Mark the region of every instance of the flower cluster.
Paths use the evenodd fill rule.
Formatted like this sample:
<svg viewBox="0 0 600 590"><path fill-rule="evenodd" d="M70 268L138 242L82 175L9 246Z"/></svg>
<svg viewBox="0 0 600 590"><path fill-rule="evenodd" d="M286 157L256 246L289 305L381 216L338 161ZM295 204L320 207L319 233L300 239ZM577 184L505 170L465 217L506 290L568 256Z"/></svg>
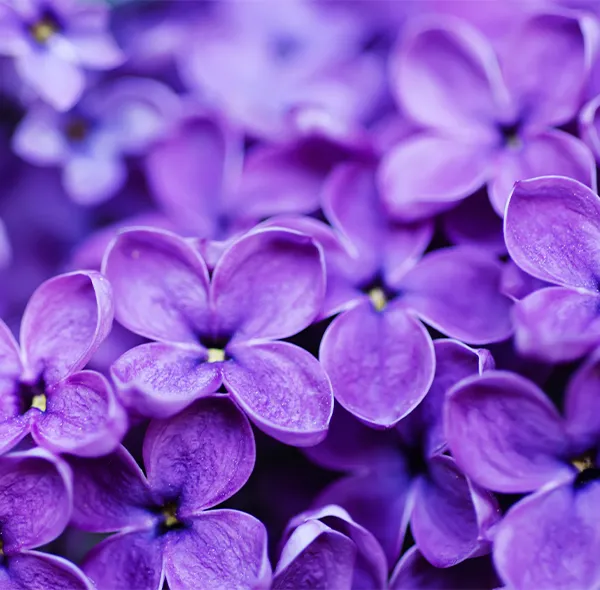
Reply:
<svg viewBox="0 0 600 590"><path fill-rule="evenodd" d="M596 0L493 0L476 2L372 0L0 0L0 588L36 590L200 590L222 589L425 590L431 589L596 590L600 589L600 200L595 188L600 139L600 5Z"/></svg>

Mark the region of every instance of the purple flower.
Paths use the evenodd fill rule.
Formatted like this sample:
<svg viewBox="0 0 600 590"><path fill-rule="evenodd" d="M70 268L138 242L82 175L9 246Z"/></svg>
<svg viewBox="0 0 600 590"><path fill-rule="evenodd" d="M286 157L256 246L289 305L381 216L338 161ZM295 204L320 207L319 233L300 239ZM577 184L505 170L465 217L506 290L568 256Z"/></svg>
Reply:
<svg viewBox="0 0 600 590"><path fill-rule="evenodd" d="M323 316L342 311L329 326L321 342L320 359L331 380L336 398L342 406L368 425L379 428L393 426L416 407L430 386L435 367L432 342L420 319L448 335L475 344L504 340L512 331L509 315L511 303L499 290L502 267L494 257L467 247L450 248L433 252L418 261L433 235L431 223L404 225L391 222L379 202L372 170L366 166L348 164L338 167L329 178L323 194L323 208L347 251L345 255L325 228L312 235L321 242L326 254L328 282ZM299 226L300 231L312 232ZM301 221L303 227L311 222Z"/></svg>
<svg viewBox="0 0 600 590"><path fill-rule="evenodd" d="M284 544L274 575L272 589L308 590L315 588L374 590L386 587L387 579L387 565L385 556L379 544L370 532L353 521L346 511L337 506L325 506L325 507L303 513L292 519L284 533Z"/></svg>
<svg viewBox="0 0 600 590"><path fill-rule="evenodd" d="M115 68L125 60L108 31L108 8L100 4L86 5L74 0L3 0L0 4L0 54L14 56L17 70L23 80L33 88L39 96L59 110L68 110L78 101L85 87L84 69L105 70Z"/></svg>
<svg viewBox="0 0 600 590"><path fill-rule="evenodd" d="M197 90L203 100L224 110L225 114L254 136L282 139L304 127L308 119L327 119L326 127L352 128L366 118L378 103L383 87L383 68L380 60L368 53L360 53L363 31L358 20L335 7L293 0L280 3L258 4L220 3L209 17L190 26L188 42L181 47L179 61L181 77L190 88Z"/></svg>
<svg viewBox="0 0 600 590"><path fill-rule="evenodd" d="M0 322L0 451L5 453L29 433L37 444L57 453L66 452L87 456L111 452L119 442L127 426L124 412L118 404L108 381L98 373L81 370L110 330L113 312L110 285L98 272L76 272L58 276L42 284L31 297L22 318L20 336L21 345L20 349L5 324Z"/></svg>
<svg viewBox="0 0 600 590"><path fill-rule="evenodd" d="M289 230L263 228L250 232L233 243L220 258L210 278L205 261L189 242L169 232L146 229L126 231L119 235L107 251L103 267L114 288L116 317L128 329L155 342L136 347L117 360L111 371L123 402L132 410L148 416L164 417L176 413L200 396L213 393L223 384L235 400L262 430L288 444L303 445L316 444L325 436L333 407L333 398L329 381L318 361L306 351L292 344L276 341L292 335L307 327L319 312L325 291L325 274L321 250L309 237Z"/></svg>
<svg viewBox="0 0 600 590"><path fill-rule="evenodd" d="M496 590L502 586L489 555L468 559L454 566L446 568L438 568L433 566L425 559L416 546L412 546L403 556L394 570L389 583L389 590L458 590Z"/></svg>
<svg viewBox="0 0 600 590"><path fill-rule="evenodd" d="M42 449L35 449L27 452L16 453L0 457L0 587L5 588L29 588L39 590L93 590L93 586L80 570L64 558L32 550L53 540L63 532L71 516L73 495L70 471L63 462Z"/></svg>
<svg viewBox="0 0 600 590"><path fill-rule="evenodd" d="M157 420L150 423L142 446L146 477L125 448L121 447L111 455L95 459L70 458L74 476L74 498L73 525L88 531L119 532L95 546L85 559L83 569L99 587L114 590L155 590L162 587L164 576L172 589L218 588L264 588L269 586L271 570L267 555L267 535L264 526L251 515L231 509L209 509L228 499L244 485L253 470L255 458L254 438L249 422L230 400L220 396L199 400L181 413L167 420Z"/></svg>
<svg viewBox="0 0 600 590"><path fill-rule="evenodd" d="M600 482L597 456L600 434L598 395L600 368L599 356L595 355L575 373L568 385L564 405L565 418L561 417L552 403L536 385L522 377L508 372L494 371L460 382L449 394L445 417L448 444L458 464L475 482L489 489L506 493L536 492L512 506L494 532L494 562L507 585L516 590L535 588L560 588L566 590L597 587L600 583L600 567L597 556L600 546L600 517L597 508L600 497Z"/></svg>
<svg viewBox="0 0 600 590"><path fill-rule="evenodd" d="M426 397L394 430L379 432L366 427L340 408L336 408L328 436L323 443L306 451L309 457L329 468L352 472L332 485L317 499L317 504L338 504L347 510L355 520L373 533L382 545L391 564L396 560L402 546L408 521L418 548L435 567L448 567L472 556L490 551L485 535L497 517L494 499L478 486L474 486L464 477L452 458L444 454L446 446L442 425L442 409L447 389L467 376L480 373L494 364L486 350L475 351L456 341L436 340L435 345L437 364L435 379Z"/></svg>
<svg viewBox="0 0 600 590"><path fill-rule="evenodd" d="M1 270L8 266L10 262L11 258L11 248L5 226L0 218L0 270Z"/></svg>
<svg viewBox="0 0 600 590"><path fill-rule="evenodd" d="M13 149L20 156L32 164L58 166L62 167L62 180L65 190L75 202L91 205L108 199L123 187L127 177L126 156L141 156L152 142L160 136L177 113L179 100L167 87L153 80L132 77L119 79L93 88L87 92L76 106L67 112L61 113L44 104L33 105L19 125L13 137Z"/></svg>
<svg viewBox="0 0 600 590"><path fill-rule="evenodd" d="M574 16L563 14L535 14L514 28L499 61L488 41L464 22L447 19L415 26L401 41L392 61L392 85L402 109L425 128L423 132L398 144L384 159L378 174L384 200L395 216L410 220L448 209L457 201L468 196L487 183L492 204L498 214L503 215L506 201L515 180L550 174L569 176L595 188L595 167L592 154L582 141L555 128L575 118L581 102L589 69L589 54L593 40L588 16Z"/></svg>
<svg viewBox="0 0 600 590"><path fill-rule="evenodd" d="M600 262L600 199L590 189L574 180L560 177L545 177L517 183L507 206L505 222L505 241L512 259L524 272L553 285L535 291L516 304L514 310L516 344L521 353L547 361L558 362L576 359L584 355L600 343L600 296L599 292Z"/></svg>

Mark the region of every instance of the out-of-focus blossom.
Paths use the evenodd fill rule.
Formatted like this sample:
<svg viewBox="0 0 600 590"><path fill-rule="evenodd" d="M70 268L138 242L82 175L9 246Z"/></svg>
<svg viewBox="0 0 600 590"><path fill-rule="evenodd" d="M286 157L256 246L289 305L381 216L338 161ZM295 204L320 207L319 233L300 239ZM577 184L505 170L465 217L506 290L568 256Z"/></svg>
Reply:
<svg viewBox="0 0 600 590"><path fill-rule="evenodd" d="M325 288L325 272L321 250L309 236L288 230L264 228L248 233L237 240L223 253L210 277L205 260L191 244L173 234L156 230L132 230L121 233L108 249L103 267L114 288L116 317L126 328L155 342L137 347L124 354L113 366L112 375L125 405L147 416L164 417L176 413L200 396L214 393L223 385L257 425L270 435L289 444L310 445L321 441L326 434L333 407L333 397L329 380L319 362L307 351L290 343L278 341L304 329L315 319L322 305Z"/></svg>
<svg viewBox="0 0 600 590"><path fill-rule="evenodd" d="M567 387L563 418L543 392L531 382L515 374L495 371L460 382L449 394L445 417L446 432L449 446L458 464L468 476L488 489L506 493L535 492L511 508L496 528L494 536L494 561L503 579L515 590L527 590L531 588L595 588L600 582L600 567L596 558L600 545L600 516L595 508L600 500L600 472L597 461L597 451L600 440L600 429L597 392L599 387L600 363L597 354L580 368Z"/></svg>
<svg viewBox="0 0 600 590"><path fill-rule="evenodd" d="M517 183L508 203L505 221L505 239L508 250L514 262L527 273L553 285L535 291L515 305L514 316L516 343L523 354L552 362L572 360L581 357L600 343L600 299L598 278L600 274L600 198L587 187L572 179L559 177L543 177Z"/></svg>
<svg viewBox="0 0 600 590"><path fill-rule="evenodd" d="M169 587L193 590L200 588L268 588L271 576L271 569L266 552L267 534L263 525L254 517L236 510L212 508L229 498L244 485L252 472L255 460L255 444L250 424L234 403L222 396L201 399L171 419L151 421L143 441L144 474L123 446L110 455L95 459L69 458L74 477L74 501L73 524L83 530L102 532L117 532L93 548L83 564L83 569L99 588L115 590L156 590L166 577Z"/></svg>
<svg viewBox="0 0 600 590"><path fill-rule="evenodd" d="M40 449L11 454L0 457L0 519L2 526L0 545L0 585L4 588L34 588L38 590L93 590L93 585L77 567L64 558L32 550L48 543L60 535L71 518L73 495L71 476L67 465L48 452Z"/></svg>
<svg viewBox="0 0 600 590"><path fill-rule="evenodd" d="M68 110L80 99L86 84L85 70L109 70L121 65L125 57L114 41L108 29L109 8L101 3L83 3L76 0L3 0L0 4L0 54L14 56L16 68L23 81L33 88L41 98L58 110Z"/></svg>
<svg viewBox="0 0 600 590"><path fill-rule="evenodd" d="M297 118L318 112L344 124L361 124L377 106L383 87L383 69L380 57L359 51L363 33L360 20L335 4L302 2L298 0L274 3L224 2L207 18L190 27L188 43L183 46L179 60L182 77L191 88L197 88L202 98L210 104L223 107L226 113L253 135L271 138L283 138L298 127Z"/></svg>
<svg viewBox="0 0 600 590"><path fill-rule="evenodd" d="M111 452L120 441L127 427L125 414L117 402L109 382L98 373L81 370L110 330L113 314L111 291L106 279L97 273L78 272L58 276L42 284L30 298L21 323L20 349L4 322L0 322L0 391L2 399L0 419L0 449L6 453L29 433L37 444L54 452L66 452L88 456Z"/></svg>
<svg viewBox="0 0 600 590"><path fill-rule="evenodd" d="M142 156L148 147L164 133L178 113L179 102L176 96L165 86L154 80L130 77L118 79L93 88L88 92L74 108L67 112L57 112L51 107L42 103L32 106L16 131L13 140L13 148L18 155L33 164L44 166L62 166L62 181L66 192L75 201L82 204L93 205L112 197L125 183L127 176L126 156Z"/></svg>
<svg viewBox="0 0 600 590"><path fill-rule="evenodd" d="M472 556L488 552L490 547L485 534L498 518L494 499L482 488L472 485L463 475L452 458L444 454L446 445L442 422L446 391L460 380L493 367L493 361L486 350L475 351L456 341L439 339L435 344L437 362L436 377L427 395L417 408L392 431L380 432L367 428L339 408L335 412L328 436L323 443L305 452L315 461L332 469L348 471L353 473L330 485L317 500L319 504L338 504L346 509L356 521L375 534L385 550L390 564L397 560L410 520L411 531L421 552L437 567L448 567Z"/></svg>
<svg viewBox="0 0 600 590"><path fill-rule="evenodd" d="M309 590L317 587L354 590L377 590L385 587L387 580L387 564L383 550L371 533L353 521L346 511L337 506L332 505L303 513L292 519L284 534L284 545L274 574L272 590L291 588L302 590Z"/></svg>
<svg viewBox="0 0 600 590"><path fill-rule="evenodd" d="M383 198L395 216L410 220L446 210L487 183L492 206L502 216L513 182L549 173L572 177L592 187L596 185L593 156L582 141L556 128L575 118L582 101L590 66L591 28L595 27L588 16L553 14L535 14L516 27L507 50L498 58L485 38L461 21L449 19L423 24L401 39L392 62L392 85L403 110L423 127L423 132L400 143L386 155L380 169L379 180Z"/></svg>

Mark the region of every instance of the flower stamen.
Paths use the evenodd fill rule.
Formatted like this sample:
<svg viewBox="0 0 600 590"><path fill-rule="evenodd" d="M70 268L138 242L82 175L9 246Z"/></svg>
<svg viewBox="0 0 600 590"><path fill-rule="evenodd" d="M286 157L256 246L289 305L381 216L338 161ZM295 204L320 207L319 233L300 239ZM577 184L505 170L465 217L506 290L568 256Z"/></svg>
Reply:
<svg viewBox="0 0 600 590"><path fill-rule="evenodd" d="M387 299L386 295L383 290L379 287L375 287L368 291L368 295L374 307L378 311L382 311L387 305Z"/></svg>
<svg viewBox="0 0 600 590"><path fill-rule="evenodd" d="M210 363L221 362L225 360L225 350L218 348L210 348L207 350L208 356L207 362Z"/></svg>

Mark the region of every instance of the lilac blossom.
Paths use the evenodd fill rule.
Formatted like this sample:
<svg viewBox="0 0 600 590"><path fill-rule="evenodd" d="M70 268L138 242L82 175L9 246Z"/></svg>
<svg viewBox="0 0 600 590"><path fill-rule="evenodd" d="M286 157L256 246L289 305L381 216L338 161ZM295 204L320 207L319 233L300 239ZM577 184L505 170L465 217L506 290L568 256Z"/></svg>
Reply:
<svg viewBox="0 0 600 590"><path fill-rule="evenodd" d="M221 108L251 135L280 140L302 128L306 119L325 118L333 126L351 129L366 120L376 107L383 91L383 69L381 60L376 56L358 51L364 35L359 19L333 5L291 0L277 3L219 3L209 17L191 23L188 30L188 43L182 45L178 61L181 76L189 88L195 89L202 100Z"/></svg>
<svg viewBox="0 0 600 590"><path fill-rule="evenodd" d="M448 567L472 556L490 552L486 532L497 521L497 510L493 498L482 488L473 484L464 477L452 458L444 454L446 446L442 425L442 410L447 389L468 376L481 373L494 365L487 350L474 350L454 340L439 340L434 343L437 361L436 377L427 395L417 408L393 430L379 432L366 427L340 408L336 408L328 436L323 443L305 452L319 464L338 470L349 471L349 475L335 482L320 495L317 504L338 504L347 510L354 519L373 533L381 543L391 564L398 558L409 520L417 547L435 567Z"/></svg>
<svg viewBox="0 0 600 590"><path fill-rule="evenodd" d="M507 248L513 260L523 271L551 285L535 291L516 304L514 310L515 337L518 348L525 355L552 362L572 360L584 355L600 343L600 324L598 282L600 267L600 198L590 189L574 180L560 177L543 177L517 183L507 206L504 231Z"/></svg>
<svg viewBox="0 0 600 590"><path fill-rule="evenodd" d="M597 455L600 436L598 397L600 358L597 354L579 368L567 385L563 418L552 403L536 385L524 378L510 372L494 371L464 380L450 392L445 414L445 421L448 444L458 465L477 483L489 489L506 493L534 492L511 507L494 532L494 561L503 579L515 590L534 588L560 588L565 590L596 587L600 582L600 567L596 558L600 545L600 520L597 509L600 489Z"/></svg>
<svg viewBox="0 0 600 590"><path fill-rule="evenodd" d="M13 149L22 158L33 164L44 166L60 166L62 170L62 182L66 192L73 200L81 204L92 205L112 197L125 183L128 174L125 156L141 156L153 141L162 135L178 112L178 99L167 87L154 80L130 77L105 83L90 89L74 107L67 112L57 112L51 107L42 103L32 106L13 136Z"/></svg>
<svg viewBox="0 0 600 590"><path fill-rule="evenodd" d="M272 589L308 590L314 588L325 588L367 590L385 588L387 580L387 565L385 555L380 545L370 532L353 521L346 511L334 505L303 513L292 519L284 533L284 543L278 563L274 573Z"/></svg>
<svg viewBox="0 0 600 590"><path fill-rule="evenodd" d="M213 508L229 498L243 486L253 470L255 458L254 440L250 425L243 413L225 396L200 399L181 413L166 420L155 420L150 423L143 442L144 474L124 447L110 455L95 459L69 458L74 476L74 508L72 521L75 526L88 531L117 532L94 547L84 560L83 569L99 588L115 590L159 590L165 578L172 590L203 588L269 588L271 569L266 553L267 534L263 525L251 515L234 510Z"/></svg>
<svg viewBox="0 0 600 590"><path fill-rule="evenodd" d="M32 550L50 542L60 535L67 525L71 516L73 496L71 476L67 465L46 451L39 449L0 456L0 585L4 588L26 588L34 590L93 590L93 585L78 568L64 558Z"/></svg>
<svg viewBox="0 0 600 590"><path fill-rule="evenodd" d="M107 250L103 267L115 289L115 317L129 330L155 341L132 349L115 362L111 372L121 398L127 407L146 416L158 417L172 415L200 396L214 393L223 384L236 401L262 430L286 443L301 445L315 444L325 436L333 407L331 384L316 358L300 347L279 340L295 334L309 325L319 312L325 292L325 271L320 247L308 236L289 230L262 228L251 232L234 241L217 262L210 278L206 263L191 243L169 232L146 229L134 229L121 233Z"/></svg>
<svg viewBox="0 0 600 590"><path fill-rule="evenodd" d="M312 235L323 244L327 261L327 294L322 317L339 313L327 329L321 343L319 357L332 382L336 398L341 405L367 424L378 428L393 426L418 405L430 386L435 367L432 341L419 319L448 335L475 344L499 341L508 337L512 330L509 316L510 302L499 290L502 265L492 256L467 247L450 248L430 253L419 259L431 240L432 227L430 222L408 225L391 222L379 202L372 169L362 165L349 164L338 167L329 178L323 194L323 208L347 251L345 255L325 227ZM301 220L298 230L310 232L305 221Z"/></svg>
<svg viewBox="0 0 600 590"><path fill-rule="evenodd" d="M0 389L2 400L0 418L0 452L7 452L29 433L37 444L57 453L66 452L87 456L98 455L112 451L118 444L127 427L125 414L116 400L110 384L105 377L92 371L81 370L110 330L113 312L110 286L102 274L90 272L76 272L57 276L42 284L31 297L22 317L19 347L6 325L0 321Z"/></svg>
<svg viewBox="0 0 600 590"><path fill-rule="evenodd" d="M589 69L594 25L588 16L549 13L533 15L516 26L499 57L489 42L464 22L449 18L415 24L401 40L392 60L392 86L404 111L423 127L423 132L398 144L384 159L378 174L383 198L395 216L410 220L446 210L487 183L491 202L498 215L503 215L506 201L515 180L550 174L568 175L595 189L595 168L592 154L582 141L556 128L574 118L582 101Z"/></svg>
<svg viewBox="0 0 600 590"><path fill-rule="evenodd" d="M110 70L120 65L126 59L108 31L108 21L109 15L107 7L100 4L83 4L75 0L3 0L0 4L0 54L14 57L17 71L24 82L33 88L40 97L58 110L67 110L76 104L83 92L86 82L84 70Z"/></svg>

